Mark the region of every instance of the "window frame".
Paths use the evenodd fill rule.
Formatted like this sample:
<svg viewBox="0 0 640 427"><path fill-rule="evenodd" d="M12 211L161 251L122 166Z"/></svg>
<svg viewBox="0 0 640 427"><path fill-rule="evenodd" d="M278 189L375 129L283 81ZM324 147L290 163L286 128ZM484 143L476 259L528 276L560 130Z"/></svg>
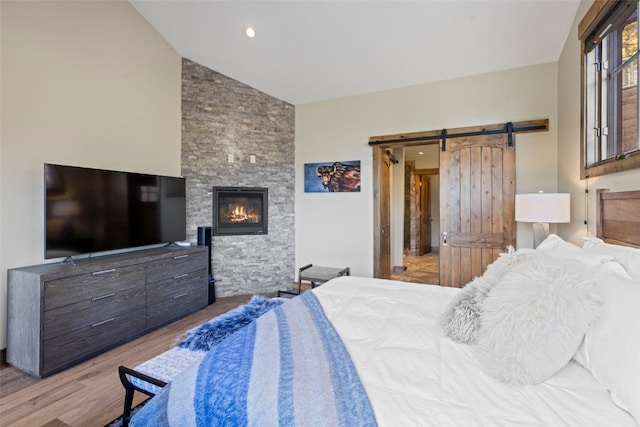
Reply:
<svg viewBox="0 0 640 427"><path fill-rule="evenodd" d="M585 45L595 29L598 28L613 9L620 2L616 0L606 0L604 1L595 1L591 8L587 12L578 27L578 37L580 41L580 57L581 87L580 91L581 95L580 102L581 111L580 134L580 163L581 179L589 178L634 169L640 168L640 149L629 152L626 156L621 156L622 153L607 159L597 161L593 166L587 167L586 156L587 155L586 148L587 143L585 134L586 120L585 114L586 108L586 94L585 81L586 73L585 66L586 60ZM615 140L614 143L618 147L622 142ZM602 104L598 103L595 108L599 109ZM599 141L598 146L602 145Z"/></svg>

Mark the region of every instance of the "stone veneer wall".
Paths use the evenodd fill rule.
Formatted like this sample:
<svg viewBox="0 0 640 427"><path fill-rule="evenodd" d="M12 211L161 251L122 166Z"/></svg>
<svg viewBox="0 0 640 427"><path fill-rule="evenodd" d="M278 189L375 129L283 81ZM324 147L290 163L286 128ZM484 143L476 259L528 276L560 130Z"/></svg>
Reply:
<svg viewBox="0 0 640 427"><path fill-rule="evenodd" d="M216 296L265 293L291 287L295 274L295 238L294 207L295 183L294 152L295 110L293 105L277 99L187 59L183 59L182 74L182 172L187 184L187 238L192 241L197 240L197 226L212 226L212 186L268 187L268 235L214 236L212 240L212 268L216 283ZM250 163L250 155L255 155L256 163ZM233 155L234 161L228 162L228 155Z"/></svg>

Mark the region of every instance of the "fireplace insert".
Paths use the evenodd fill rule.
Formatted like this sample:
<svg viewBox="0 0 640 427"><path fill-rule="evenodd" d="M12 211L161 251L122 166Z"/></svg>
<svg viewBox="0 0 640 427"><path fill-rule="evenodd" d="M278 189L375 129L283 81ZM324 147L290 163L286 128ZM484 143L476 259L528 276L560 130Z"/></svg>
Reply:
<svg viewBox="0 0 640 427"><path fill-rule="evenodd" d="M242 235L267 234L268 230L268 188L227 187L213 187L213 235Z"/></svg>

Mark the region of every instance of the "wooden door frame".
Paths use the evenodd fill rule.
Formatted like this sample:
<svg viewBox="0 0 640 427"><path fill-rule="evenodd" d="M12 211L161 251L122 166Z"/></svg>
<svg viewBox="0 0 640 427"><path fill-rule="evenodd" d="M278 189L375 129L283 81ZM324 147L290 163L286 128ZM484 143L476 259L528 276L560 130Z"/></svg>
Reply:
<svg viewBox="0 0 640 427"><path fill-rule="evenodd" d="M379 267L383 261L382 256L380 222L383 200L390 200L391 195L388 186L381 186L381 179L380 162L384 161L386 151L395 148L421 145L440 144L443 133L449 138L461 136L471 133L487 133L506 132L509 128L511 132L529 133L534 132L545 132L549 130L549 119L544 119L509 123L505 125L504 123L481 126L464 127L445 130L435 130L400 134L386 135L370 137L369 143L373 151L373 202L374 216L373 223L374 227L373 231L374 251L373 261L375 278L383 278Z"/></svg>
<svg viewBox="0 0 640 427"><path fill-rule="evenodd" d="M381 246L382 242L381 229L381 220L383 205L381 201L385 199L390 200L391 195L388 186L381 186L381 164L384 160L385 152L385 147L378 146L373 147L373 194L374 216L373 220L374 242L374 278L383 278L381 268L382 254L382 250Z"/></svg>

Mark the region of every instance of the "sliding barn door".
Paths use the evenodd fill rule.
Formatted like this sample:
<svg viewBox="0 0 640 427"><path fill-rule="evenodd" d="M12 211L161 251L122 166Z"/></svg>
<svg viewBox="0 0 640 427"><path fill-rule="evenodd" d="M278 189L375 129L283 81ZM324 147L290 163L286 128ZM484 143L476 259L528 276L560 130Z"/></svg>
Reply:
<svg viewBox="0 0 640 427"><path fill-rule="evenodd" d="M461 287L484 272L486 266L495 260L510 245L515 245L515 221L514 217L515 185L515 148L507 145L507 134L499 134L446 139L444 152L440 146L440 229L441 233L440 248L440 284L444 286Z"/></svg>

